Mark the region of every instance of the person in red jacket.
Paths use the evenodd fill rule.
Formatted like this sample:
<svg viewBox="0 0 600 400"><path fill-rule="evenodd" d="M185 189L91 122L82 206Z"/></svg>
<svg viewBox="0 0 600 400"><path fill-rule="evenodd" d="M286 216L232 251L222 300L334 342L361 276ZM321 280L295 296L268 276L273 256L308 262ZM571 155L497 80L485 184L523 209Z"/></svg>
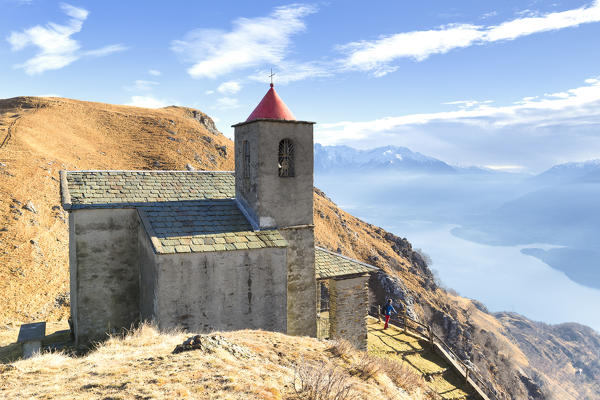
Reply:
<svg viewBox="0 0 600 400"><path fill-rule="evenodd" d="M387 303L384 308L385 322L384 329L387 329L388 327L389 320L392 312L397 313L397 312L392 305L392 300L388 298Z"/></svg>

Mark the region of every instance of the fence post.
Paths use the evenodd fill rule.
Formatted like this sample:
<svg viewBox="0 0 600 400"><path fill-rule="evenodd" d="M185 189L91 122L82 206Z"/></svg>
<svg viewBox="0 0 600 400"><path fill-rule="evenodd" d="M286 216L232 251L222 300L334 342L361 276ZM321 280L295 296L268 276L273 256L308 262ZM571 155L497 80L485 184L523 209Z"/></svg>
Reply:
<svg viewBox="0 0 600 400"><path fill-rule="evenodd" d="M406 307L404 307L403 316L404 329L403 330L406 335L407 332L407 322L408 324L407 316L407 312Z"/></svg>

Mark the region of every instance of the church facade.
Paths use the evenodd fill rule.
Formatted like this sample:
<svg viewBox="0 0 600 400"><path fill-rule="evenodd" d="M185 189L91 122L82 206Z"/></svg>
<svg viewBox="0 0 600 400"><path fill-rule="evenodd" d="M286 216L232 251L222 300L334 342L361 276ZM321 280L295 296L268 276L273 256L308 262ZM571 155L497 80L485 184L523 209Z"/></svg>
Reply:
<svg viewBox="0 0 600 400"><path fill-rule="evenodd" d="M61 171L62 206L69 211L69 246L72 325L77 344L105 338L105 333L128 327L140 321L152 321L161 329L179 327L196 332L218 330L261 329L305 336L317 336L318 282L328 281L332 296L327 337L344 337L362 349L366 346L367 280L373 267L314 246L313 201L313 122L297 121L272 87L246 121L235 125L235 172L175 171Z"/></svg>

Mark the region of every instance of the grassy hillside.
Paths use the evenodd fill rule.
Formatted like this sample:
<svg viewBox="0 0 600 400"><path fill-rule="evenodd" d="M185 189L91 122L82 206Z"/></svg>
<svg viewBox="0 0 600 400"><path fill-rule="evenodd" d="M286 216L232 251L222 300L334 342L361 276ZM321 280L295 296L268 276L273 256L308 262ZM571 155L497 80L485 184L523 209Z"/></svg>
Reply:
<svg viewBox="0 0 600 400"><path fill-rule="evenodd" d="M59 206L58 170L65 169L172 169L233 170L233 143L214 129L213 121L200 111L179 107L171 107L155 110L54 98L23 98L0 100L0 250L0 293L4 294L0 307L0 327L38 320L59 320L68 317L68 232L67 215ZM437 286L429 269L420 254L414 252L408 241L358 219L338 208L324 193L315 188L314 204L316 241L319 245L378 266L386 272L373 277L370 283L374 302L390 296L408 303L411 315L433 326L437 334L451 344L463 358L471 360L481 375L490 380L502 399L550 398L558 382L565 393L561 399L590 398L586 394L599 392L600 372L594 368L579 374L579 363L599 358L600 338L594 331L581 332L589 341L570 341L568 349L577 349L559 357L553 357L556 346L551 340L534 342L541 356L532 357L531 332L515 336L511 321L489 313L477 302L448 294ZM567 340L554 334L554 341Z"/></svg>

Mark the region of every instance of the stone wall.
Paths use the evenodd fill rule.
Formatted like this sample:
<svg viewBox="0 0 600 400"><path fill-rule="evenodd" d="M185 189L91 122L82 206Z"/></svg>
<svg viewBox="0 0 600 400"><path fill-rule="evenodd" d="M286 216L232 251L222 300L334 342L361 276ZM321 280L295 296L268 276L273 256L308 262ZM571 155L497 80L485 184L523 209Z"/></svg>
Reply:
<svg viewBox="0 0 600 400"><path fill-rule="evenodd" d="M139 307L141 320L145 321L149 321L153 320L156 313L157 301L156 297L157 277L157 256L152 245L144 226L140 223L140 228L137 235L138 241L139 267L140 275L139 279L140 283L140 290Z"/></svg>
<svg viewBox="0 0 600 400"><path fill-rule="evenodd" d="M286 283L287 279L286 262L286 248L264 248L259 249L219 252L190 253L158 255L155 318L160 329L167 329L179 326L190 331L205 332L216 330L260 329L286 333Z"/></svg>
<svg viewBox="0 0 600 400"><path fill-rule="evenodd" d="M313 123L294 121L274 121L257 121L235 126L236 175L236 197L244 206L261 228L278 227L313 224ZM279 177L278 166L279 142L284 139L290 139L294 145L294 177ZM250 185L244 185L244 167L243 144L244 139L248 141L250 152Z"/></svg>
<svg viewBox="0 0 600 400"><path fill-rule="evenodd" d="M329 284L330 302L330 309L329 313L330 323L330 338L335 339L339 338L347 340L357 348L362 350L366 350L367 344L367 333L366 320L368 313L368 276L362 276L349 279L330 280Z"/></svg>
<svg viewBox="0 0 600 400"><path fill-rule="evenodd" d="M287 255L288 264L287 279L287 321L287 333L292 335L316 337L317 331L316 321L317 305L317 287L315 271L314 228L310 227L302 228L285 228L278 230L288 242Z"/></svg>
<svg viewBox="0 0 600 400"><path fill-rule="evenodd" d="M128 328L139 319L139 277L137 231L139 224L138 215L136 209L83 209L71 211L69 218L70 230L70 240L71 306L77 344L84 344L90 341L106 338L105 332Z"/></svg>

